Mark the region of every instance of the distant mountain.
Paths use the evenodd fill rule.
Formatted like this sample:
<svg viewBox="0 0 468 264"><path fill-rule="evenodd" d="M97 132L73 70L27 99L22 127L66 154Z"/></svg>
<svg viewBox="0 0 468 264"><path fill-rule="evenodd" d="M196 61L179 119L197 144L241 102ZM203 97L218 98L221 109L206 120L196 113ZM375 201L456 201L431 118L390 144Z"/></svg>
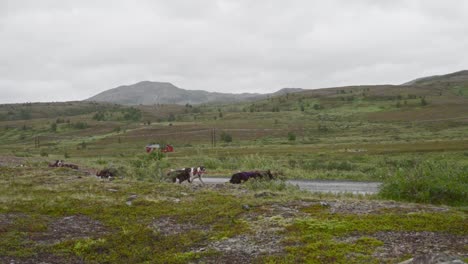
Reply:
<svg viewBox="0 0 468 264"><path fill-rule="evenodd" d="M278 91L271 94L269 95L282 95L290 93L295 93L305 91L305 89L299 88L285 88L278 90Z"/></svg>
<svg viewBox="0 0 468 264"><path fill-rule="evenodd" d="M238 94L211 92L200 90L187 90L179 88L170 83L164 82L156 82L144 81L131 85L120 86L100 93L84 101L106 102L127 105L142 105L165 104L174 104L183 105L187 104L220 103L229 103L233 102L261 100L270 96L279 96L294 93L299 93L321 95L335 94L337 89L346 91L347 87L340 87L312 90L297 88L284 88L276 92L267 94L251 93L246 93ZM383 91L389 89L395 91L402 88L406 89L410 88L418 89L434 87L442 88L454 85L466 86L468 83L468 70L465 70L444 75L437 75L420 78L407 82L401 85L376 86L382 95L390 92Z"/></svg>
<svg viewBox="0 0 468 264"><path fill-rule="evenodd" d="M164 82L156 82L144 81L135 84L117 87L100 93L86 100L87 101L106 102L129 105L177 104L181 105L188 104L199 104L213 102L226 103L231 102L253 100L263 99L269 95L280 95L304 90L299 88L284 88L275 93L271 94L246 93L238 94L210 92L199 90L187 90L179 88L170 83Z"/></svg>
<svg viewBox="0 0 468 264"><path fill-rule="evenodd" d="M464 71L460 71L444 75L437 75L419 78L403 84L401 85L429 85L441 83L450 83L467 82L468 80L468 70L462 70Z"/></svg>

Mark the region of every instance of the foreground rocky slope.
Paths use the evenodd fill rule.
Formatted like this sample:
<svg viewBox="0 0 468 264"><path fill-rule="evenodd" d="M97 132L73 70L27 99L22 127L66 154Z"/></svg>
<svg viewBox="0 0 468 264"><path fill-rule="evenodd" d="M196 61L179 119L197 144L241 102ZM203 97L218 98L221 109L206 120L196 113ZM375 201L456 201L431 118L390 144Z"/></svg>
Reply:
<svg viewBox="0 0 468 264"><path fill-rule="evenodd" d="M408 263L417 263L422 259L435 263L439 260L462 261L468 257L468 229L465 212L450 207L400 203L376 200L359 196L343 197L305 192L281 182L249 182L245 185L217 184L176 184L133 181L122 178L113 181L101 180L91 175L91 170L73 170L66 168L48 168L46 162L36 159L1 157L0 169L0 262L5 263L138 263L261 263L268 262L297 263L301 262L318 263L393 263L408 260Z"/></svg>

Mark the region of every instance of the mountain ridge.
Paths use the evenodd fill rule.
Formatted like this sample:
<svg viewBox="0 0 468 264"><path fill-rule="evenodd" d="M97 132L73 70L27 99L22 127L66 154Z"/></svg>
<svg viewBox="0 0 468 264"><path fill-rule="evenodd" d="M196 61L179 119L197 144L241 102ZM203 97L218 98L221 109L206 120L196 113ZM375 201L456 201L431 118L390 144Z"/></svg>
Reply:
<svg viewBox="0 0 468 264"><path fill-rule="evenodd" d="M102 92L85 100L86 101L108 102L126 105L139 105L168 104L177 104L181 105L188 104L198 104L215 102L226 103L239 101L254 100L265 98L271 95L278 95L295 92L303 91L305 89L297 88L283 88L274 93L263 94L257 93L242 93L238 94L230 93L210 92L202 90L188 90L180 88L168 82L162 82L142 81L131 85L123 85Z"/></svg>
<svg viewBox="0 0 468 264"><path fill-rule="evenodd" d="M142 81L134 84L119 86L102 92L83 101L90 101L114 103L126 105L143 105L166 104L176 104L180 105L191 104L216 103L229 103L245 101L252 101L266 98L272 96L278 96L290 93L294 93L310 91L312 89L292 88L283 88L275 92L263 94L257 93L242 93L238 94L232 93L210 92L203 90L188 90L180 88L169 82ZM400 85L388 85L394 87L400 87L408 86L417 87L468 82L468 69L459 71L443 75L436 75L423 77L415 79ZM330 87L325 89L341 88L339 87ZM321 90L326 88L316 89Z"/></svg>
<svg viewBox="0 0 468 264"><path fill-rule="evenodd" d="M418 78L402 84L400 85L424 85L433 84L439 82L455 82L468 81L468 70L463 70L459 71L447 74L439 75L435 75Z"/></svg>

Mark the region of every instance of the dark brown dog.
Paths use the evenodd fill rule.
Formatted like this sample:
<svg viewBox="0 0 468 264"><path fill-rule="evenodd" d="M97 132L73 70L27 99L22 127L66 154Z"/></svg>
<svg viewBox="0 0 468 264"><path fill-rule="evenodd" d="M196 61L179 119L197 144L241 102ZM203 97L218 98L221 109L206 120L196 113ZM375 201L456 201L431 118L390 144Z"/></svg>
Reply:
<svg viewBox="0 0 468 264"><path fill-rule="evenodd" d="M230 183L237 184L239 184L248 180L252 178L257 178L261 179L265 178L270 179L270 180L275 178L274 177L269 169L266 171L254 171L242 172L236 173L231 176Z"/></svg>
<svg viewBox="0 0 468 264"><path fill-rule="evenodd" d="M98 171L96 174L96 176L101 178L102 179L111 179L116 176L114 171L111 169L105 169Z"/></svg>

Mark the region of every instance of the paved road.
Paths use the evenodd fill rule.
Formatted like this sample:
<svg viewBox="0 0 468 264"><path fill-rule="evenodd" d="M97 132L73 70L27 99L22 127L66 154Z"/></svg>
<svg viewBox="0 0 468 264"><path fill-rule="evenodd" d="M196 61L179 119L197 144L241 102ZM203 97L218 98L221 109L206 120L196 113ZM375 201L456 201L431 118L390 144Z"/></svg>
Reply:
<svg viewBox="0 0 468 264"><path fill-rule="evenodd" d="M287 182L294 185L298 185L302 189L308 190L312 192L350 193L359 194L373 194L378 192L379 190L380 183L376 182L362 182L340 181L309 180L288 180ZM208 178L203 178L204 182L210 184L224 183L229 181L229 178L212 177ZM196 183L198 180L195 180Z"/></svg>

